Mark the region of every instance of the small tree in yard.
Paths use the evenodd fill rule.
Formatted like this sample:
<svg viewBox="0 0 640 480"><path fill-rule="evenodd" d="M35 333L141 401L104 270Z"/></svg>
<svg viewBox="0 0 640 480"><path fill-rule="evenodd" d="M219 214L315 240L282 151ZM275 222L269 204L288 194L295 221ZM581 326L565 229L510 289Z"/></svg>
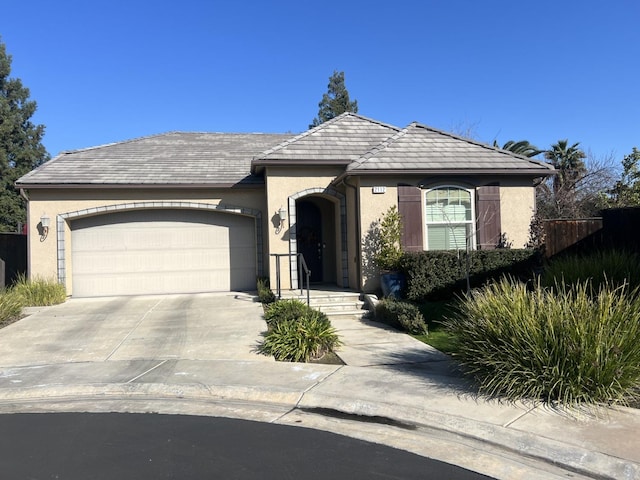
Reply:
<svg viewBox="0 0 640 480"><path fill-rule="evenodd" d="M36 167L48 160L49 156L41 142L44 132L44 126L32 124L31 119L36 110L36 103L29 100L29 90L23 86L20 80L9 77L11 70L11 56L7 55L5 46L0 40L0 232L17 232L18 223L26 223L26 212L25 203L14 186L16 180Z"/></svg>
<svg viewBox="0 0 640 480"><path fill-rule="evenodd" d="M397 269L402 256L401 240L402 224L401 216L396 206L394 205L389 208L380 221L377 236L377 240L378 244L374 259L376 264L381 271L392 271Z"/></svg>

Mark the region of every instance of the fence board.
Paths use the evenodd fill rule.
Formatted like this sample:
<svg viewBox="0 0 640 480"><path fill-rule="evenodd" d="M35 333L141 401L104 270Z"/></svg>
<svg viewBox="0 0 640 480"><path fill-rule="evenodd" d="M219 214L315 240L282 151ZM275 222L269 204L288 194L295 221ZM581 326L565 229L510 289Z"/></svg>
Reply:
<svg viewBox="0 0 640 480"><path fill-rule="evenodd" d="M568 219L544 220L545 244L545 256L551 257L570 248L575 248L576 245L581 244L585 246L595 246L595 244L600 243L599 233L603 227L603 222L602 218L591 218L587 219ZM588 243L592 245L585 245Z"/></svg>
<svg viewBox="0 0 640 480"><path fill-rule="evenodd" d="M4 275L0 280L0 287L12 285L15 281L18 275L22 274L26 275L27 271L27 236L15 233L0 233L0 258L5 262Z"/></svg>

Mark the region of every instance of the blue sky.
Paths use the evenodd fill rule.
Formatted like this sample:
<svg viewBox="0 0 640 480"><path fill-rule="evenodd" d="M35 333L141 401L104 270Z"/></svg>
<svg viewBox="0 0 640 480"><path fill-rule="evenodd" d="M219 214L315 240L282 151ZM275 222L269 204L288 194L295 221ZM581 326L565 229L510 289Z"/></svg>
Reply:
<svg viewBox="0 0 640 480"><path fill-rule="evenodd" d="M39 107L33 121L46 125L44 143L50 154L170 131L265 132L302 132L317 114L319 102L333 71L344 71L350 96L358 101L360 114L402 127L414 120L447 131L471 131L477 140L488 142L526 139L543 149L565 137L600 157L613 153L618 161L640 143L640 4L637 0L581 1L454 0L403 2L368 0L327 0L320 2L277 0L248 1L184 0L179 2L130 0L58 1L33 0L27 3L4 2L0 16L0 37L13 57L12 76L20 78Z"/></svg>

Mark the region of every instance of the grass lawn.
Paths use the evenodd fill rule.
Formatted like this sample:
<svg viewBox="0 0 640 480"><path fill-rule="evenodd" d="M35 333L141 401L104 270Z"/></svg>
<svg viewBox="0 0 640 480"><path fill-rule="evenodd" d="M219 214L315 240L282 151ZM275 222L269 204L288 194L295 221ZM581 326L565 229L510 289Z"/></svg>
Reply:
<svg viewBox="0 0 640 480"><path fill-rule="evenodd" d="M430 301L420 304L419 308L428 324L429 335L414 335L415 338L445 353L451 353L455 351L455 337L444 330L442 323L447 316L451 315L455 306L455 300L447 301Z"/></svg>

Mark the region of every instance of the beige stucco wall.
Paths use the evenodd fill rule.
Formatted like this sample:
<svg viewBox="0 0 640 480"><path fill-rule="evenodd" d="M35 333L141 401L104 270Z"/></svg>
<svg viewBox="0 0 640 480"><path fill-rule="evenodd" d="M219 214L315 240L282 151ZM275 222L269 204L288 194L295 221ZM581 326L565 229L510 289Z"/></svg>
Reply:
<svg viewBox="0 0 640 480"><path fill-rule="evenodd" d="M531 219L535 211L535 189L531 186L501 186L500 191L500 208L502 231L506 236L507 241L512 243L512 248L523 248L528 241L529 237L529 230Z"/></svg>
<svg viewBox="0 0 640 480"><path fill-rule="evenodd" d="M360 206L361 260L362 287L364 291L370 292L379 289L379 270L372 260L372 252L367 247L370 243L372 228L393 205L397 205L397 184L402 183L407 183L408 178L396 177L366 177L361 179L359 184ZM373 193L373 187L385 187L385 193ZM408 179L414 182L416 180Z"/></svg>
<svg viewBox="0 0 640 480"><path fill-rule="evenodd" d="M321 196L332 202L337 202L337 198L321 194L319 190L332 188L343 193L344 190L339 187L332 187L331 183L343 169L333 166L328 167L306 167L303 171L299 168L283 167L268 167L265 174L267 211L266 215L269 220L265 234L270 254L290 254L290 229L292 214L290 207L290 197L303 198L306 194ZM289 258L284 256L280 259L281 281L281 288L284 290L292 288ZM270 282L274 291L276 287L276 257L270 256L269 261ZM336 262L335 266L338 284L340 285L341 267L338 263L341 258L341 245L338 237L336 237ZM285 208L287 212L287 219L282 230L277 229L277 213L280 208ZM334 235L339 236L340 232L334 231ZM339 215L339 205L335 210Z"/></svg>
<svg viewBox="0 0 640 480"><path fill-rule="evenodd" d="M379 288L379 274L366 249L367 237L373 223L379 220L392 205L397 205L397 184L404 184L409 185L430 184L429 180L422 178L397 176L399 177L364 177L360 179L358 191L359 195L361 244L362 245L361 262L362 285L364 291L374 291ZM530 180L522 180L500 179L500 186L501 229L514 248L523 248L529 239L529 226L535 207L535 191ZM452 179L434 179L435 184L461 185L470 188L475 184L479 185L486 183L486 179L479 179L467 178L465 182L461 184ZM385 193L372 193L375 186L385 187Z"/></svg>
<svg viewBox="0 0 640 480"><path fill-rule="evenodd" d="M268 167L265 176L265 187L248 189L88 189L36 189L29 191L29 242L30 274L56 278L58 272L56 216L74 211L141 201L148 202L176 201L204 203L214 205L220 204L262 211L263 257L264 273L268 275L275 290L276 259L269 253L290 254L289 232L292 198L300 199L306 195L319 196L331 203L335 216L334 220L335 250L330 253L335 257L335 265L326 271L334 272L338 285L342 285L342 247L339 198L323 194L319 191L330 187L345 196L347 249L346 256L349 287L356 288L360 285L364 291L375 291L379 285L378 273L366 250L367 237L372 225L393 205L397 205L397 184L417 185L423 180L412 177L354 177L347 179L346 184L330 185L343 169L339 167L307 167L302 175L300 169L281 167ZM502 230L515 249L523 247L528 240L530 220L535 208L535 193L530 183L501 181L501 212ZM71 233L68 222L64 229L67 292L72 295ZM41 241L36 227L43 212L51 218L50 232L45 240ZM281 258L282 289L291 289L288 258ZM289 213L282 229L278 229L277 212L282 206ZM385 187L385 193L373 193L373 186ZM323 209L325 213L331 209L325 201ZM362 282L357 278L360 273Z"/></svg>
<svg viewBox="0 0 640 480"><path fill-rule="evenodd" d="M87 209L140 202L191 202L215 205L225 205L262 211L263 221L263 232L267 230L267 221L264 209L264 193L261 187L248 189L226 190L208 189L196 190L164 189L63 189L56 190L48 189L34 189L28 192L30 200L28 205L29 215L29 271L31 276L40 276L57 279L58 271L57 249L58 239L56 216ZM71 232L69 223L65 221L64 234L66 280L67 293L73 295L72 275L73 267L71 261ZM41 241L37 228L41 216L46 213L50 217L51 223L47 238ZM267 247L265 243L263 263L267 265Z"/></svg>

